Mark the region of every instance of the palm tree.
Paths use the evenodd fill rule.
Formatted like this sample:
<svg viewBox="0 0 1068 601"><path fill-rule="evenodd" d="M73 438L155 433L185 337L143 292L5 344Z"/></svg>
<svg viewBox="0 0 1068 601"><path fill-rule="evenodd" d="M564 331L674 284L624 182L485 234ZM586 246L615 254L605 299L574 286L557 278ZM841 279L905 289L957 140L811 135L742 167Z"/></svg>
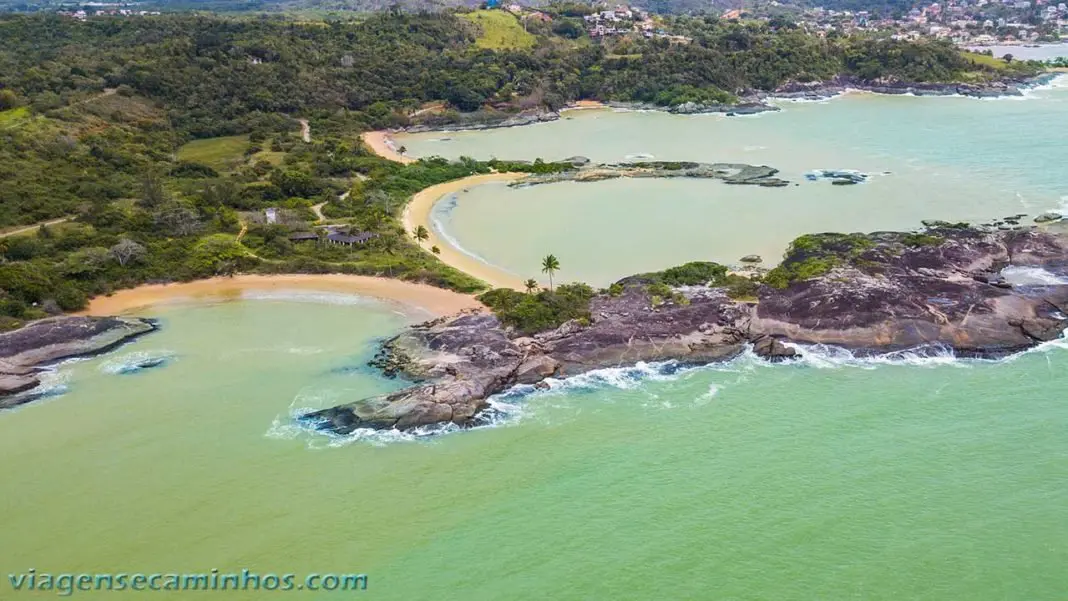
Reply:
<svg viewBox="0 0 1068 601"><path fill-rule="evenodd" d="M550 291L553 291L553 274L560 269L560 264L557 258L554 255L550 254L543 258L542 265L542 272L548 274L550 282Z"/></svg>
<svg viewBox="0 0 1068 601"><path fill-rule="evenodd" d="M531 278L525 282L526 292L531 295L538 287L538 283L535 279Z"/></svg>
<svg viewBox="0 0 1068 601"><path fill-rule="evenodd" d="M420 225L414 230L413 235L414 237L420 245L429 238L429 231L422 225Z"/></svg>

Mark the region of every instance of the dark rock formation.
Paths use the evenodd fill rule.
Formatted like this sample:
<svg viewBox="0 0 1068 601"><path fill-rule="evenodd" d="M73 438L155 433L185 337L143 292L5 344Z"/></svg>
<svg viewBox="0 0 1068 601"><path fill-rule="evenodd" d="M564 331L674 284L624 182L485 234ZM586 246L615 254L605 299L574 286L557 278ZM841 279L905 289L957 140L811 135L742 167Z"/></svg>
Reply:
<svg viewBox="0 0 1068 601"><path fill-rule="evenodd" d="M1024 89L1049 83L1056 74L1042 74L1034 77L1003 80L977 84L959 83L931 83L902 81L893 79L877 80L863 80L855 77L841 76L827 81L815 82L792 82L784 85L771 92L770 96L784 99L817 100L830 98L843 93L848 90L855 90L894 95L911 94L918 96L943 96L958 95L982 98L1009 96L1021 96Z"/></svg>
<svg viewBox="0 0 1068 601"><path fill-rule="evenodd" d="M583 182L592 182L620 178L683 178L718 179L728 184L739 185L756 185L766 187L783 187L789 185L788 181L774 177L778 172L776 168L736 163L703 163L684 161L677 162L665 161L648 161L602 164L576 164L575 159L579 157L564 160L572 164L577 168L563 171L530 175L510 184L513 187L519 187L568 181Z"/></svg>
<svg viewBox="0 0 1068 601"><path fill-rule="evenodd" d="M436 116L428 118L422 123L410 126L402 130L411 133L417 133L435 131L482 130L522 126L558 120L560 116L558 112L543 110L533 110L514 113L488 111L454 114L453 119L439 120Z"/></svg>
<svg viewBox="0 0 1068 601"><path fill-rule="evenodd" d="M17 330L0 334L0 408L10 407L31 400L33 396L17 395L38 386L40 367L68 358L93 355L106 352L132 339L157 329L157 324L150 320L138 318L64 316L35 321Z"/></svg>
<svg viewBox="0 0 1068 601"><path fill-rule="evenodd" d="M931 228L922 234L887 232L867 234L809 236L796 242L778 269L791 274L800 265L822 265L822 273L804 279L792 278L784 288L761 285L756 303L731 300L731 289L705 286L676 286L667 302L651 292L647 276L624 278L612 293L599 294L589 303L590 320L570 321L553 330L519 338L490 314L467 314L417 325L385 344L375 364L414 381L415 385L399 392L308 414L323 429L345 434L357 428L409 428L444 422L472 426L491 395L518 384L540 384L547 377L566 377L595 369L651 361L676 360L690 365L729 360L751 346L755 354L773 361L788 360L797 353L787 342L841 345L858 353L884 353L931 345L950 347L962 356L998 357L1059 337L1067 325L1068 285L1005 287L998 274L1006 265L1039 266L1060 274L1068 272L1068 237L1035 229L995 230L954 226Z"/></svg>

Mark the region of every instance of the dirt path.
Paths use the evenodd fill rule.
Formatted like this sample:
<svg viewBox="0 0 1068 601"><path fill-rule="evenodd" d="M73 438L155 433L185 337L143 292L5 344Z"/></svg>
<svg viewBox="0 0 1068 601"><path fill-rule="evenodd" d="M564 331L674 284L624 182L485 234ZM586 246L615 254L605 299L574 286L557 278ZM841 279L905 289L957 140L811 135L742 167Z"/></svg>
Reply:
<svg viewBox="0 0 1068 601"><path fill-rule="evenodd" d="M69 216L61 218L34 224L5 232L0 232L0 238L3 238L29 232L33 231L42 226L48 226L57 225L71 220L74 216Z"/></svg>
<svg viewBox="0 0 1068 601"><path fill-rule="evenodd" d="M326 220L326 218L322 211L322 207L328 203L322 202L311 207L312 211L316 214L318 222L322 222Z"/></svg>
<svg viewBox="0 0 1068 601"><path fill-rule="evenodd" d="M306 143L311 143L312 140L311 135L311 130L309 121L306 119L300 119L298 120L301 125L301 132L302 140Z"/></svg>

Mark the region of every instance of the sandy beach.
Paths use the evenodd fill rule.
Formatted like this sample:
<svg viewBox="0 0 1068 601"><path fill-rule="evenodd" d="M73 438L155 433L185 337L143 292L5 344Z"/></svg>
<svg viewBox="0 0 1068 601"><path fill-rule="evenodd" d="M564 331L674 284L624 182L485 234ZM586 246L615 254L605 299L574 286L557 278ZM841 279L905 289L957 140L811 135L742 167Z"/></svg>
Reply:
<svg viewBox="0 0 1068 601"><path fill-rule="evenodd" d="M405 156L397 151L397 147L388 131L371 131L362 134L361 139L378 155L391 160L404 164L415 163L416 159Z"/></svg>
<svg viewBox="0 0 1068 601"><path fill-rule="evenodd" d="M467 309L482 309L482 305L472 296L426 285L385 278L339 274L285 274L281 275L241 275L233 277L220 277L184 283L146 285L136 288L118 291L111 296L102 296L92 299L81 315L114 315L133 312L157 305L193 301L215 301L240 300L246 292L282 292L295 291L341 293L371 297L418 309L434 316L449 315Z"/></svg>
<svg viewBox="0 0 1068 601"><path fill-rule="evenodd" d="M406 206L402 217L405 230L410 233L422 224L429 233L429 239L422 245L429 252L430 247L437 246L441 252L436 256L444 263L484 281L494 288L505 287L524 290L523 279L472 257L454 246L436 232L431 223L432 210L437 201L448 194L461 193L465 188L492 182L506 182L518 180L526 175L522 173L493 173L489 174L476 175L448 182L427 188L415 194Z"/></svg>
<svg viewBox="0 0 1068 601"><path fill-rule="evenodd" d="M569 104L559 111L561 112L578 110L605 109L609 107L601 101L595 100L579 100Z"/></svg>

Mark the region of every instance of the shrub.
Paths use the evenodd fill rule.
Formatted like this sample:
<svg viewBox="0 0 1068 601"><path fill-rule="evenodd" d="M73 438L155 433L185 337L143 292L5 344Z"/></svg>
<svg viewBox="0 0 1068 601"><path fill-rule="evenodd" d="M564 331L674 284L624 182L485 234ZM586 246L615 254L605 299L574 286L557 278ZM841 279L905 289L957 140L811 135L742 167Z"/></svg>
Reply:
<svg viewBox="0 0 1068 601"><path fill-rule="evenodd" d="M526 294L510 289L493 289L481 295L477 298L492 309L502 323L515 328L518 332L527 335L555 328L572 319L590 321L589 304L595 293L587 284L576 283L562 285L553 291L544 290L535 294Z"/></svg>

